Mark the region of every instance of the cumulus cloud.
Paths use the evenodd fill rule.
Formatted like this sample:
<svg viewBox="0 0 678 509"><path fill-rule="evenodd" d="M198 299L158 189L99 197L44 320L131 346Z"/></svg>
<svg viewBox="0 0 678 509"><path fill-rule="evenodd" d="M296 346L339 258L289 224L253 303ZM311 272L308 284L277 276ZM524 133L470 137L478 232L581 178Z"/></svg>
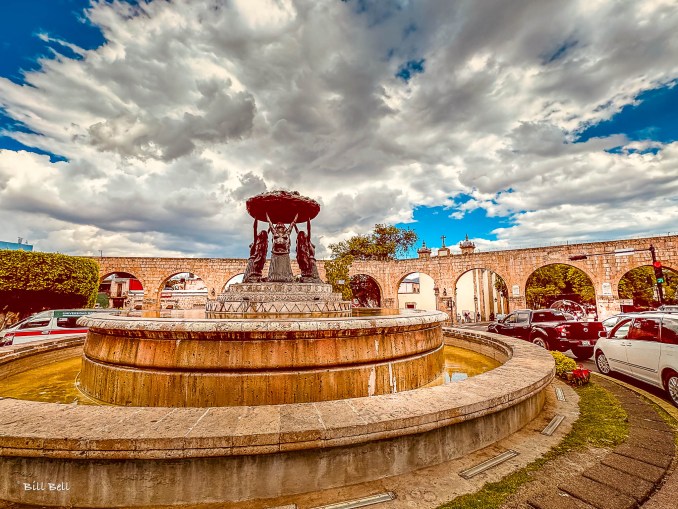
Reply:
<svg viewBox="0 0 678 509"><path fill-rule="evenodd" d="M5 132L23 144L67 158L59 163L29 152L0 150L0 220L4 237L24 236L43 249L85 254L142 254L212 256L246 256L251 224L243 203L252 194L279 188L294 189L319 200L324 206L315 224L319 256L326 254L327 245L348 235L367 231L377 222L411 221L414 206L452 206L459 194L472 198L450 212L459 216L481 207L491 216L511 218L511 225L496 231L499 246L514 243L617 236L675 229L678 171L675 145L648 140L631 142L623 135L574 142L586 127L611 118L644 91L667 85L678 78L678 10L669 1L625 2L502 2L392 1L375 3L302 0L154 1L136 6L120 2L94 2L85 15L103 34L107 42L94 50L79 49L67 41L56 41L80 58L57 54L47 58L19 84L0 77L0 104L6 115L26 126L25 132ZM647 215L649 210L662 210L662 220Z"/></svg>

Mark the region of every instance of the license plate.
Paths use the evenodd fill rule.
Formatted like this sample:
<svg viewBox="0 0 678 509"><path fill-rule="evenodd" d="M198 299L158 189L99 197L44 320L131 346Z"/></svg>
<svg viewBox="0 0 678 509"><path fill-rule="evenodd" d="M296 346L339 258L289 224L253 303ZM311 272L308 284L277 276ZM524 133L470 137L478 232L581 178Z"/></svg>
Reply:
<svg viewBox="0 0 678 509"><path fill-rule="evenodd" d="M588 341L582 341L581 344L583 346L590 346L590 342Z"/></svg>

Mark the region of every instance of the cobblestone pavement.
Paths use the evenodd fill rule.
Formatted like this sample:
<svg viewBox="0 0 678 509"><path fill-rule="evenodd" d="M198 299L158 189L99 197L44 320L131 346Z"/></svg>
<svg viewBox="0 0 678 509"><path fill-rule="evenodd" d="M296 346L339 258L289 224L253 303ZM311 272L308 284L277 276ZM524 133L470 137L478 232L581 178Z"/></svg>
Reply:
<svg viewBox="0 0 678 509"><path fill-rule="evenodd" d="M594 465L585 470L581 474L531 496L528 500L528 505L535 509L628 509L641 507L645 509L676 509L678 505L678 474L674 473L676 452L674 431L661 417L650 403L635 392L608 379L597 377L595 381L616 396L628 414L629 426L629 437L624 443L618 446Z"/></svg>

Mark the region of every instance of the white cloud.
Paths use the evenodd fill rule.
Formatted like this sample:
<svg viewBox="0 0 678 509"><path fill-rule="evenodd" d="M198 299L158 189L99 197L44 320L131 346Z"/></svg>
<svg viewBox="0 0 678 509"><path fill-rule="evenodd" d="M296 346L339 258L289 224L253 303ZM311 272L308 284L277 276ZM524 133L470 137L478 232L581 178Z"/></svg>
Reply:
<svg viewBox="0 0 678 509"><path fill-rule="evenodd" d="M499 245L672 230L678 217L676 144L663 145L653 141L629 142L623 135L572 143L584 127L611 117L643 92L678 79L678 10L669 2L565 2L383 2L360 13L355 2L296 0L154 2L135 7L119 2L94 4L87 15L103 32L107 42L96 50L82 50L65 41L56 42L83 56L79 61L59 55L42 61L42 69L27 74L25 86L0 78L0 106L35 133L11 133L19 142L67 157L68 162L50 163L49 158L24 152L0 151L0 220L3 238L27 237L41 249L75 253L245 256L251 232L243 201L252 194L278 188L294 189L321 201L324 207L314 226L320 257L329 243L370 228L377 222L409 221L414 206L451 205L455 195L473 196L456 213L482 208L490 215L513 217L514 225L497 231ZM424 70L406 83L394 75L406 61L424 59ZM621 145L620 154L604 151Z"/></svg>

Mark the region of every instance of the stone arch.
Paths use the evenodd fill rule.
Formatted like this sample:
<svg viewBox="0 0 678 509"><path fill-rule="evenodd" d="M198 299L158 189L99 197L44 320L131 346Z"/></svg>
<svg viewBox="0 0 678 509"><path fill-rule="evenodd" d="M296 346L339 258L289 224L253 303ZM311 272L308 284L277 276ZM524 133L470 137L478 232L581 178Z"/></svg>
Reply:
<svg viewBox="0 0 678 509"><path fill-rule="evenodd" d="M401 309L406 308L416 309L437 310L437 296L436 291L438 288L435 278L426 272L414 270L405 274L400 277L396 286L397 292L397 299L396 306ZM405 292L401 291L405 280L414 273L419 275L418 283L419 289L417 292L413 285L412 291ZM412 303L412 307L407 305Z"/></svg>
<svg viewBox="0 0 678 509"><path fill-rule="evenodd" d="M468 267L464 270L454 279L453 294L455 315L459 315L462 321L467 310L472 321L476 321L480 314L480 321L489 321L495 319L498 314L506 314L511 310L509 284L506 278L494 268L482 265ZM504 292L497 290L495 283L498 279L504 282ZM464 298L460 294L460 285L465 292ZM468 298L468 291L472 292L472 300Z"/></svg>
<svg viewBox="0 0 678 509"><path fill-rule="evenodd" d="M204 308L205 303L208 297L208 289L207 282L198 274L192 270L175 269L168 275L162 276L156 287L155 305L155 309L189 309L201 306ZM168 291L165 290L165 286L168 281L175 277L184 274L194 274L196 278L203 282L204 289L197 287L193 289L184 287L183 291L189 291L193 290L190 295L177 295L173 292L182 291L175 289L171 291L171 295L167 295ZM170 300L167 302L162 302L166 299ZM188 284L187 280L184 284Z"/></svg>
<svg viewBox="0 0 678 509"><path fill-rule="evenodd" d="M535 303L531 303L527 301L527 294L528 284L533 275L539 270L554 265L562 265L572 267L579 270L581 272L587 277L593 288L594 292L593 298L597 302L601 290L597 287L595 274L591 273L585 265L571 262L568 260L567 262L561 261L554 261L547 263L545 263L533 268L521 282L521 291L525 298L526 303L528 307L534 307ZM574 300L561 293L558 297L554 295L554 300L563 299ZM545 307L551 304L545 301L539 303L538 307Z"/></svg>
<svg viewBox="0 0 678 509"><path fill-rule="evenodd" d="M354 295L353 301L355 305L357 300L358 307L383 307L384 303L383 304L384 295L382 287L376 279L368 274L358 273L349 276L349 283ZM366 296L357 291L354 285L355 280L360 277L364 277L368 279L368 283L373 284L379 295L375 298L371 295Z"/></svg>
<svg viewBox="0 0 678 509"><path fill-rule="evenodd" d="M241 269L235 269L230 271L224 275L221 276L218 283L216 293L218 294L221 292L225 291L226 286L230 283L232 279L239 275L244 275L244 267ZM263 269L267 274L267 266ZM210 298L214 298L211 295Z"/></svg>
<svg viewBox="0 0 678 509"><path fill-rule="evenodd" d="M100 284L99 289L105 288L105 281L113 275L121 282L112 281L107 292L109 296L111 307L118 308L128 307L133 308L137 305L141 306L146 288L144 281L134 273L123 270L111 270L100 274L99 280ZM133 283L134 280L138 281L138 286Z"/></svg>
<svg viewBox="0 0 678 509"><path fill-rule="evenodd" d="M633 306L622 306L622 311L627 311L642 310L646 308L651 309L659 305L658 295L655 275L653 266L649 263L641 264L627 270L616 282L616 289L619 299L633 299ZM662 266L665 282L662 286L663 300L663 304L674 304L678 303L678 270L668 266ZM644 274L640 273L633 278L629 277L629 283L636 283L635 291L628 293L624 293L621 288L623 280L633 272L640 269L646 269ZM638 279L645 279L644 283ZM640 282L640 288L637 287Z"/></svg>
<svg viewBox="0 0 678 509"><path fill-rule="evenodd" d="M242 276L244 276L244 272L239 272L241 273L236 274L231 277L225 282L221 288L221 292L222 292L226 291L227 287L231 285L232 284L242 282ZM240 276L239 280L238 276Z"/></svg>

